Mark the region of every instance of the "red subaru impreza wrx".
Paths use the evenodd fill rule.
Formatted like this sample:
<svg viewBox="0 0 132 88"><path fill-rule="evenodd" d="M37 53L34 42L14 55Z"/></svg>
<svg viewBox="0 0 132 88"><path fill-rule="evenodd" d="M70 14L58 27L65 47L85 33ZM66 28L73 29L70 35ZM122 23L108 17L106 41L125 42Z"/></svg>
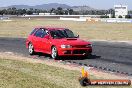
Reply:
<svg viewBox="0 0 132 88"><path fill-rule="evenodd" d="M36 52L40 52L48 54L50 54L53 59L55 59L59 57L60 56L87 56L91 54L92 52L92 47L91 43L83 40L79 39L79 36L77 36L70 30L66 28L59 28L43 27L36 27L30 34L27 39L26 42L26 46L28 49L30 55L32 55Z"/></svg>

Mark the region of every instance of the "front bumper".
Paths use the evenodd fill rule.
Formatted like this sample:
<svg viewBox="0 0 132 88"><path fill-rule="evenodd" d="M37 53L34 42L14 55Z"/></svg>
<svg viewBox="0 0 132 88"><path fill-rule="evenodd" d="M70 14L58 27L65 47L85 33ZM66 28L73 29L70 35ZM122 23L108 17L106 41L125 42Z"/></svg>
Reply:
<svg viewBox="0 0 132 88"><path fill-rule="evenodd" d="M61 47L58 51L58 55L61 56L84 56L92 53L92 48L67 48L63 49Z"/></svg>

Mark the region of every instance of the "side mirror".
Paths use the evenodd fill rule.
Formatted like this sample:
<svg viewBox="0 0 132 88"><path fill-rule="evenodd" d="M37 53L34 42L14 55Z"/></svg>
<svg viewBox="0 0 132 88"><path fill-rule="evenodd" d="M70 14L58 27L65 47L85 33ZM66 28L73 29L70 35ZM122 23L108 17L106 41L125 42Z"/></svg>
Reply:
<svg viewBox="0 0 132 88"><path fill-rule="evenodd" d="M79 38L79 35L77 35L77 38Z"/></svg>
<svg viewBox="0 0 132 88"><path fill-rule="evenodd" d="M45 37L43 38L50 39L50 36L49 35L45 35Z"/></svg>

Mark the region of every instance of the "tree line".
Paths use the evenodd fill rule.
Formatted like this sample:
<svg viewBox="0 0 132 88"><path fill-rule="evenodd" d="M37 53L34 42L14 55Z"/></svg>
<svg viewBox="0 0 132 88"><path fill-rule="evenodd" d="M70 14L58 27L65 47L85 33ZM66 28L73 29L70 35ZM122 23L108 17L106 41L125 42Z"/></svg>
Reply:
<svg viewBox="0 0 132 88"><path fill-rule="evenodd" d="M64 9L60 7L56 8L58 9L53 8L49 10L37 9L29 8L31 9L18 9L14 7L10 8L0 10L0 15L25 15L23 14L32 15L34 13L55 13L57 15L103 15L107 14L114 13L114 10L113 9L105 10L84 10L86 11L83 10L79 11L75 11L72 9Z"/></svg>
<svg viewBox="0 0 132 88"><path fill-rule="evenodd" d="M42 13L55 13L57 15L105 15L106 19L108 17L107 14L112 14L112 17L114 17L114 13L115 13L114 9L102 10L87 10L75 11L72 9L64 9L60 7L56 8L57 9L53 8L49 10L39 9L28 8L30 9L18 9L14 7L10 8L0 10L0 15L31 15L35 13L37 14ZM127 12L130 14L132 14L132 11Z"/></svg>

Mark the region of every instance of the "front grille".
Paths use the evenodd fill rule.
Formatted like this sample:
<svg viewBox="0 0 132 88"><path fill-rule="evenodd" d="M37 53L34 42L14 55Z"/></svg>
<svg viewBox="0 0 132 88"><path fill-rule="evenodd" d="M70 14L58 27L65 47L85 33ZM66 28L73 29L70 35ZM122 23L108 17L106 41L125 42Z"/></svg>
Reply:
<svg viewBox="0 0 132 88"><path fill-rule="evenodd" d="M75 50L74 49L73 54L86 54L88 52L85 50Z"/></svg>

